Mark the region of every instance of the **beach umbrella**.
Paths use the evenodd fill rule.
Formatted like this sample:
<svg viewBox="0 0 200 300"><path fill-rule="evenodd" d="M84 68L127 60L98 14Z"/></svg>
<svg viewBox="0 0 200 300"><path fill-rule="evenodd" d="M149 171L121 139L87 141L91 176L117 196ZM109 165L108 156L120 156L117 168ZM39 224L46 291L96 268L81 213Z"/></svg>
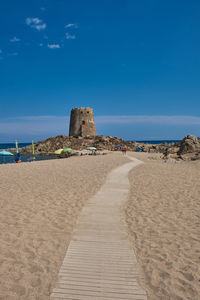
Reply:
<svg viewBox="0 0 200 300"><path fill-rule="evenodd" d="M59 155L60 154L62 153L63 149L59 149L54 152L54 153Z"/></svg>
<svg viewBox="0 0 200 300"><path fill-rule="evenodd" d="M96 150L96 148L94 147L87 147L87 150Z"/></svg>
<svg viewBox="0 0 200 300"><path fill-rule="evenodd" d="M70 148L64 148L62 151L62 153L74 151Z"/></svg>
<svg viewBox="0 0 200 300"><path fill-rule="evenodd" d="M12 156L14 155L10 152L6 151L2 151L1 150L0 155L8 156Z"/></svg>

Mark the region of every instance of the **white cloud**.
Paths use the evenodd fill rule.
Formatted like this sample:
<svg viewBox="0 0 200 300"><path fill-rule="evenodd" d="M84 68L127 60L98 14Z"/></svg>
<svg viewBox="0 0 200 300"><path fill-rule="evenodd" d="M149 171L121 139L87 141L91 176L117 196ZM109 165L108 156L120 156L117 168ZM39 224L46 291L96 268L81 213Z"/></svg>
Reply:
<svg viewBox="0 0 200 300"><path fill-rule="evenodd" d="M148 116L142 115L138 116L128 115L130 116L123 115L115 116L111 115L113 116L98 116L94 119L96 119L96 123L101 124L114 124L118 125L129 124L144 124L171 125L200 125L200 117L188 116L161 116L163 115L157 116Z"/></svg>
<svg viewBox="0 0 200 300"><path fill-rule="evenodd" d="M59 117L55 116L33 116L25 117L21 117L0 119L0 142L7 141L11 141L17 139L25 141L30 141L33 139L37 140L46 138L57 135L62 134L68 135L68 131L69 117L63 116Z"/></svg>
<svg viewBox="0 0 200 300"><path fill-rule="evenodd" d="M41 22L43 21L38 18L27 18L26 21L27 25L36 24L38 24L43 23Z"/></svg>
<svg viewBox="0 0 200 300"><path fill-rule="evenodd" d="M21 41L22 40L16 37L12 37L14 38L10 39L10 43L11 41L12 43Z"/></svg>
<svg viewBox="0 0 200 300"><path fill-rule="evenodd" d="M40 19L36 17L37 18L26 18L26 24L32 28L33 28L39 31L42 30L46 29L47 26L46 23L42 22L44 21Z"/></svg>
<svg viewBox="0 0 200 300"><path fill-rule="evenodd" d="M33 138L37 140L61 134L68 135L69 121L70 120L69 116L20 116L22 117L8 118L0 118L0 141L8 141L8 137L14 140L19 138L25 141L29 141ZM165 125L169 126L169 133L168 137L173 136L173 140L175 137L171 130L171 126L179 126L176 132L176 136L182 137L188 133L199 135L200 117L188 116L124 116L116 115L114 116L96 116L95 120L97 127L97 131L103 134L113 132L115 136L118 133L114 131L115 125L119 125L126 126L122 130L122 136L127 134L127 128L132 128L129 126L136 124L146 125L146 129L150 125L156 124L161 125ZM158 130L152 133L157 137L158 133L160 138L159 126L157 126ZM108 125L106 131L108 132L104 132L103 125ZM137 132L133 135L136 136ZM151 139L149 137L145 139Z"/></svg>
<svg viewBox="0 0 200 300"><path fill-rule="evenodd" d="M66 25L65 28L76 28L74 29L78 28L78 25L77 24L70 23Z"/></svg>
<svg viewBox="0 0 200 300"><path fill-rule="evenodd" d="M59 44L48 44L47 47L51 49L57 49L61 48Z"/></svg>
<svg viewBox="0 0 200 300"><path fill-rule="evenodd" d="M74 35L72 35L68 33L65 34L66 39L76 39L76 36Z"/></svg>

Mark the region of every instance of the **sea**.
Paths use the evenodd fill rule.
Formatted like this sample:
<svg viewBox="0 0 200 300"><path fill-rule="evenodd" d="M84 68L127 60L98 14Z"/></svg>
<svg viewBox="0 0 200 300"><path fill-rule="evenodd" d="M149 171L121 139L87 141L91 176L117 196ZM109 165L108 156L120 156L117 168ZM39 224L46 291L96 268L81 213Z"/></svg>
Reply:
<svg viewBox="0 0 200 300"><path fill-rule="evenodd" d="M0 149L7 150L5 149L14 148L16 147L15 143L0 143ZM19 148L24 147L30 145L31 145L31 141L30 143L19 143L18 146Z"/></svg>
<svg viewBox="0 0 200 300"><path fill-rule="evenodd" d="M0 164L6 164L15 163L15 156L8 156L0 155ZM15 143L0 143L0 151L12 148L16 148ZM35 158L37 161L42 160L46 160L55 159L55 156L37 156L36 154ZM33 155L28 155L30 156L21 156L20 158L22 162L30 162L34 160L33 157ZM19 148L24 147L32 144L30 143L19 143L18 146Z"/></svg>
<svg viewBox="0 0 200 300"><path fill-rule="evenodd" d="M136 142L141 143L148 144L146 143L151 144L156 144L169 143L167 144L172 143L176 143L182 141L180 140L147 140L143 141L145 140L139 140L141 141L137 140Z"/></svg>
<svg viewBox="0 0 200 300"><path fill-rule="evenodd" d="M180 142L180 140L141 140L142 141L137 141L135 142L142 143L156 144L167 143L172 143ZM13 163L15 163L15 156L6 156L0 155L0 164ZM5 150L11 148L15 148L15 143L0 143L0 151L3 150ZM53 156L36 156L36 160L44 160L55 159L55 157ZM23 162L29 162L33 160L33 158L30 154L30 156L21 156L22 163ZM19 148L31 145L31 143L19 143L18 146Z"/></svg>

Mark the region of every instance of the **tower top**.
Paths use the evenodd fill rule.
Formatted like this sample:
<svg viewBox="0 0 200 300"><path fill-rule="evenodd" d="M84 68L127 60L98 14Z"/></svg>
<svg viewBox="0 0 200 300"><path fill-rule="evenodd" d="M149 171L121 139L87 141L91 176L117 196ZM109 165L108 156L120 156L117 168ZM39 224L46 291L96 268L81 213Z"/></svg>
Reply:
<svg viewBox="0 0 200 300"><path fill-rule="evenodd" d="M86 108L83 107L79 108L76 107L71 110L69 136L80 136L84 137L89 136L96 136L97 134L95 126L94 118L93 109L88 107Z"/></svg>

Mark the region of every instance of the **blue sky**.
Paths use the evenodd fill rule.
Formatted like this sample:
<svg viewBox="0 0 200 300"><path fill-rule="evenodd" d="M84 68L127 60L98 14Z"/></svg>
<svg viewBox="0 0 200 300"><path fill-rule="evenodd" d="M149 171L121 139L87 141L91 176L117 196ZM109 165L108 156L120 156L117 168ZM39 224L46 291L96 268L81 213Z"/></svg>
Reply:
<svg viewBox="0 0 200 300"><path fill-rule="evenodd" d="M190 133L200 136L200 20L199 16L200 6L200 1L169 0L167 1L145 0L138 1L132 0L8 0L0 2L0 97L1 101L0 118L0 142L11 142L16 139L22 142L41 139L60 134L68 134L69 113L72 107L93 107L95 114L98 134L119 136L128 139L179 139Z"/></svg>

